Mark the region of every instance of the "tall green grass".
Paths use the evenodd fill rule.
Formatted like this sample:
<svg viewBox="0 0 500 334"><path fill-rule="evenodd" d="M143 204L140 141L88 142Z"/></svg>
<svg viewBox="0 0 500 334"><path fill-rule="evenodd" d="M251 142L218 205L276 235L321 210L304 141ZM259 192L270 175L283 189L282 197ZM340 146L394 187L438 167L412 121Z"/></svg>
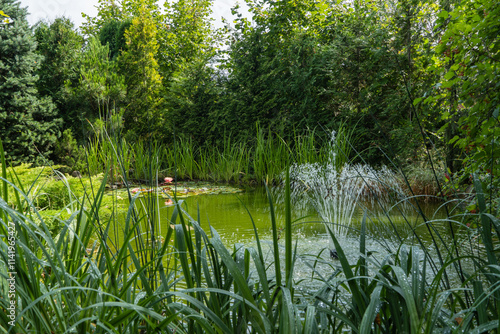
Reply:
<svg viewBox="0 0 500 334"><path fill-rule="evenodd" d="M116 169L126 175L122 152L129 144L109 138L107 144L98 143L110 154L97 153L88 161L104 165L103 182L96 188L88 186L82 196L74 194L69 182L65 182L71 203L69 217L61 220L62 230L56 235L52 234L44 217L26 190L41 187L39 177L30 185L19 185L14 168L8 168L0 144L0 156L2 162L0 212L0 271L2 286L0 304L5 311L14 299L16 306L16 327L11 329L7 312L0 312L0 332L31 333L150 333L154 332L183 333L340 333L348 331L356 333L417 333L452 332L482 333L497 330L500 309L498 249L500 234L500 220L488 212L482 184L475 179L477 212L451 216L442 221L423 219L434 234L433 248L443 251L438 259L422 243L414 245L396 244L395 248L388 247L385 256L376 256L366 247L368 217L363 218L359 235L359 257L352 262L342 248L341 242L330 232L339 256L338 263L326 259L322 250L311 258L298 254L294 242L289 177L285 176L285 198L284 247L281 243L272 194L268 191L272 245L268 249L255 230L255 245L225 245L213 227L208 234L201 227L201 211L194 218L184 210L182 201L177 201L167 230L160 231L160 204L157 194L151 193L140 199L138 194L128 193L130 204L123 225L117 226L113 217L100 215L108 179ZM152 185L159 180L162 148L151 144L142 148L142 162L131 162ZM285 144L273 152L264 136L261 140L261 167L268 176L273 171L266 163L266 153L282 158L286 171L295 152ZM10 298L5 283L11 271L7 265L12 252L8 242L9 226L15 226L15 299ZM302 289L308 282L296 282L294 274L298 259L313 270L314 289ZM458 225L452 241L439 234L436 224ZM227 168L231 177L247 157L243 156ZM319 262L332 268L328 277L315 269ZM228 142L223 151L236 155L237 145ZM457 264L466 260L474 264L466 268ZM459 280L451 284L450 279L454 272ZM222 161L206 159L206 165ZM115 228L123 237L117 239ZM279 137L266 133L279 142Z"/></svg>
<svg viewBox="0 0 500 334"><path fill-rule="evenodd" d="M93 137L86 146L88 165L87 172L91 175L102 173L107 162L111 158L110 166L111 172L109 180L120 183L125 178L135 182L147 181L150 173L147 167L150 163L149 159L155 159L160 179L166 176L175 176L181 180L199 180L219 182L250 183L264 184L267 180L270 184L279 182L287 165L288 157L295 163L316 162L323 162L329 160L329 153L325 145L321 145L322 140L320 134L313 130L304 134L294 133L292 143L287 143L281 137L270 130L265 131L257 126L255 140L251 142L235 142L230 135L225 136L221 147L209 146L196 146L190 138L177 138L175 143L144 142L140 140L131 143L122 138L110 136L104 131Z"/></svg>
<svg viewBox="0 0 500 334"><path fill-rule="evenodd" d="M75 332L84 333L131 333L160 331L182 333L230 333L249 332L265 333L276 332L279 328L296 327L302 323L294 318L281 317L297 311L294 303L291 278L292 264L291 233L286 236L286 286L267 273L268 266L260 242L257 249L249 247L236 247L232 250L223 244L216 231L211 229L211 238L200 228L200 212L195 220L182 209L182 201L178 201L170 219L172 226L162 233L154 227L159 226L159 213L154 212L156 205L145 205L143 211L137 208L139 194L132 196L124 224L120 228L124 238L114 239L111 230L114 224L112 219L103 220L99 213L108 177L107 172L99 189L88 189L83 197L75 199L74 211L68 219L64 220L61 232L55 236L50 233L44 218L30 199L4 172L1 179L5 186L13 188L17 199L9 202L7 197L0 199L1 219L1 252L2 266L0 272L3 278L8 278L7 264L9 256L7 241L9 222L14 222L16 234L15 257L16 297L12 300L3 288L1 306L6 309L14 299L16 307L15 327L4 326L2 330L20 333L34 332L43 333ZM280 276L279 256L276 254L276 276ZM10 321L5 312L1 316L3 325ZM250 260L257 271L255 278L250 271ZM144 200L156 202L158 197L153 195ZM286 228L291 232L291 220L287 217ZM273 213L272 220L276 229L276 220Z"/></svg>

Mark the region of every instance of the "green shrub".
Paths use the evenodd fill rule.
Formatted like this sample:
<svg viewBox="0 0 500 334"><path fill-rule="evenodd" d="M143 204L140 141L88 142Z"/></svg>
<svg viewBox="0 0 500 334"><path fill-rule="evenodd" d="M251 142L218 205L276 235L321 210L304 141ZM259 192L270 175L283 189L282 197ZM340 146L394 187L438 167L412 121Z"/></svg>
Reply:
<svg viewBox="0 0 500 334"><path fill-rule="evenodd" d="M54 153L58 162L69 167L73 170L84 172L86 164L85 161L85 152L83 148L77 144L76 140L73 136L71 129L65 129L62 136L56 144Z"/></svg>

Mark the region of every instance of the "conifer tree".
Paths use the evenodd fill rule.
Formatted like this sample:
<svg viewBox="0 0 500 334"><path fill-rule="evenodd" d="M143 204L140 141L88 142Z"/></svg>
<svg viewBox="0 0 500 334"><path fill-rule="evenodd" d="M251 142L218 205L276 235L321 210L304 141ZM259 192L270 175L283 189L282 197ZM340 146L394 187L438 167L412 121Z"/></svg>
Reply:
<svg viewBox="0 0 500 334"><path fill-rule="evenodd" d="M66 91L65 86L69 84L74 85L78 83L79 77L79 67L80 63L79 59L84 42L82 36L75 30L72 22L68 18L60 17L50 23L42 22L37 24L34 30L34 34L37 44L36 52L44 57L37 72L39 78L36 85L38 92L40 96L50 96L57 107L58 113L64 121L64 128L71 128L76 135L81 129L81 123L78 116L77 109L77 104L71 100Z"/></svg>
<svg viewBox="0 0 500 334"><path fill-rule="evenodd" d="M61 120L57 116L57 111L50 98L39 98L36 85L38 79L36 72L40 64L42 57L35 53L36 43L26 18L27 14L27 8L20 8L19 1L9 0L0 0L0 9L12 19L11 23L0 26L0 132L5 150L15 164L26 162L43 163L43 158L40 153L46 156L50 155L57 139L60 135Z"/></svg>
<svg viewBox="0 0 500 334"><path fill-rule="evenodd" d="M159 136L158 127L163 122L159 108L161 81L162 79L159 73L159 66L157 60L158 44L156 40L157 30L152 13L145 5L138 9L140 15L133 18L130 27L125 31L126 49L122 53L118 59L122 72L126 76L127 94L130 102L125 113L125 120L127 126L140 136L145 135L150 135Z"/></svg>

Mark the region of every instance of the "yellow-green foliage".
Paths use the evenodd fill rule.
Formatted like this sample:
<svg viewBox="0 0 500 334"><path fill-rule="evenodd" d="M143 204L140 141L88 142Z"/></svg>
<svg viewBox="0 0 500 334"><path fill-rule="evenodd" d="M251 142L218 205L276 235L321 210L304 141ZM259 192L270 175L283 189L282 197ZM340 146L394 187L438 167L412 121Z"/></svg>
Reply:
<svg viewBox="0 0 500 334"><path fill-rule="evenodd" d="M32 167L28 164L22 164L22 165L8 169L8 179L12 182L24 192L35 207L39 210L59 210L64 208L83 196L86 190L90 187L91 181L87 178L75 178L67 174L63 174L57 170L62 166L38 167ZM11 203L15 200L13 187L9 187L9 199ZM92 181L93 185L98 187L103 177L95 177Z"/></svg>
<svg viewBox="0 0 500 334"><path fill-rule="evenodd" d="M63 166L37 167L32 167L28 164L22 164L22 165L8 169L7 173L9 182L11 182L25 194L30 202L30 206L35 208L47 225L53 234L57 234L63 225L63 220L67 219L81 207L78 203L84 201L84 208L90 208L95 199L93 195L101 185L103 178L102 174L90 178L86 177L79 178L57 171ZM115 214L126 209L124 204L117 205L116 199L111 196L103 196L101 204L99 207L99 216L101 219L108 220L114 211ZM13 186L8 186L9 194L8 198L10 206L19 206ZM25 204L25 199L20 198L21 202Z"/></svg>

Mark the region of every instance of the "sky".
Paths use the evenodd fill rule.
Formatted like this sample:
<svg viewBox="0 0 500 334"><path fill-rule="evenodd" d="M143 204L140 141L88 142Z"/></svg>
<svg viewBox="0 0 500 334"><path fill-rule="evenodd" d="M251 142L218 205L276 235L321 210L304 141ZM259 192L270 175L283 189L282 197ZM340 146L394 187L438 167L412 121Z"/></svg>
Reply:
<svg viewBox="0 0 500 334"><path fill-rule="evenodd" d="M21 6L24 7L28 7L28 12L31 14L27 17L31 26L40 20L47 20L52 21L57 17L64 16L69 17L76 27L80 26L84 20L81 14L83 12L95 18L98 10L94 7L98 5L98 0L20 0ZM231 8L236 4L237 0L214 0L213 14L212 15L215 20L213 24L217 27L222 26L221 21L221 17L225 17L227 19L232 19L231 12ZM244 8L244 0L239 0L240 5Z"/></svg>

